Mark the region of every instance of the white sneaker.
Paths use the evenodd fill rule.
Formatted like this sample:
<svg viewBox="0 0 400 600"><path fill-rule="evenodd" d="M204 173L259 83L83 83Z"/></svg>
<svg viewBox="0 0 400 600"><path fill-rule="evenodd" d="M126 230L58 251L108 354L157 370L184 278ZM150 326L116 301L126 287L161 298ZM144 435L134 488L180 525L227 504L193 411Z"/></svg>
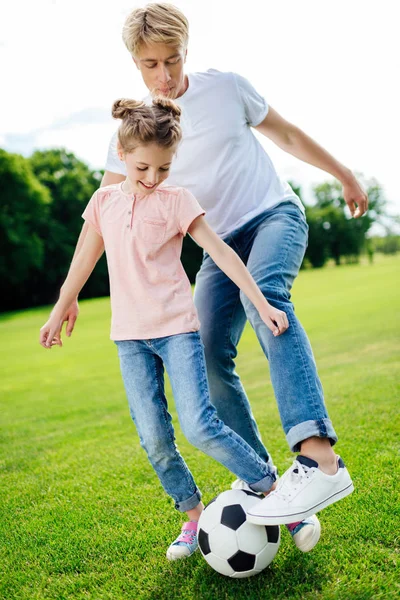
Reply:
<svg viewBox="0 0 400 600"><path fill-rule="evenodd" d="M318 463L310 458L299 455L292 465L279 480L276 488L265 498L249 509L247 513L247 520L251 523L262 525L288 524L297 521L303 521L317 512L350 494L354 489L350 476L341 458L337 456L338 468L337 474L327 475L318 468Z"/></svg>
<svg viewBox="0 0 400 600"><path fill-rule="evenodd" d="M286 525L289 532L294 543L299 550L303 552L308 552L313 549L320 539L321 531L320 523L316 515L312 515L312 516L300 522L291 523ZM254 492L244 480L236 479L231 485L232 489L244 490L263 497L263 492Z"/></svg>
<svg viewBox="0 0 400 600"><path fill-rule="evenodd" d="M321 531L320 521L316 515L312 515L299 523L295 523L286 525L287 528L297 548L303 552L308 552L313 549L320 539Z"/></svg>

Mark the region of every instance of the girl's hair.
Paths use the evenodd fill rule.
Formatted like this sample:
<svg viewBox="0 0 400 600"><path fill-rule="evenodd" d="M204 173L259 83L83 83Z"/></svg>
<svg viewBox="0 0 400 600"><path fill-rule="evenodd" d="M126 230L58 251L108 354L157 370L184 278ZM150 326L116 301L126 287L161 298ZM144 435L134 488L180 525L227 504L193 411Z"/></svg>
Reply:
<svg viewBox="0 0 400 600"><path fill-rule="evenodd" d="M179 106L169 99L162 97L156 97L152 99L152 105L148 106L144 102L127 99L120 99L115 101L112 108L112 116L117 119L122 119L122 123L119 128L118 133L118 139L123 151L128 153L133 151L139 145L154 142L160 146L166 148L170 148L175 146L180 142L182 135L180 124L180 120L181 110Z"/></svg>
<svg viewBox="0 0 400 600"><path fill-rule="evenodd" d="M151 3L142 8L138 8L132 11L128 16L123 27L122 38L128 50L134 57L138 56L138 53L142 44L157 43L162 43L186 50L188 42L189 28L188 20L178 8L171 4L165 3Z"/></svg>

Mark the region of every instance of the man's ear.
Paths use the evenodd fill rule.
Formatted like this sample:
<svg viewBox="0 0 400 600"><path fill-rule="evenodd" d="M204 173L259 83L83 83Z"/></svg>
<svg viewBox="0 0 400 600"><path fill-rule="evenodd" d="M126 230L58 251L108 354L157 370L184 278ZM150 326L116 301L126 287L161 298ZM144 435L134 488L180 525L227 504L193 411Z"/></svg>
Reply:
<svg viewBox="0 0 400 600"><path fill-rule="evenodd" d="M132 60L133 60L138 70L140 70L139 63L138 65L138 60L133 56L132 55Z"/></svg>
<svg viewBox="0 0 400 600"><path fill-rule="evenodd" d="M187 56L187 47L184 54L184 64L186 62Z"/></svg>

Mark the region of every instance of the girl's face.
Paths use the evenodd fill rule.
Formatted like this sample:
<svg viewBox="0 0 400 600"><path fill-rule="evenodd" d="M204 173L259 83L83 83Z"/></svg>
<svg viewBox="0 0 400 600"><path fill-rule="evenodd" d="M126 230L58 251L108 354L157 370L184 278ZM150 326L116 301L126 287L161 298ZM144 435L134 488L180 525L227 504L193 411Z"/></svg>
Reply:
<svg viewBox="0 0 400 600"><path fill-rule="evenodd" d="M154 143L140 146L130 153L126 153L118 146L118 157L125 162L128 178L134 192L144 194L149 194L155 191L158 186L168 177L170 168L176 148L164 148Z"/></svg>

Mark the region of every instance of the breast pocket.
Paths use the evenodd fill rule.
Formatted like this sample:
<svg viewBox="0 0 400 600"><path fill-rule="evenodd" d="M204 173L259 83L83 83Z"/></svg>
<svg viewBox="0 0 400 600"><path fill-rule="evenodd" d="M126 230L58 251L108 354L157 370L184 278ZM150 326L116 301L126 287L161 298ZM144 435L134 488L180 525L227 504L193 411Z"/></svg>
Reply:
<svg viewBox="0 0 400 600"><path fill-rule="evenodd" d="M166 228L167 224L166 221L160 219L149 217L142 217L138 224L138 234L140 238L148 243L161 244L164 240L166 232Z"/></svg>

